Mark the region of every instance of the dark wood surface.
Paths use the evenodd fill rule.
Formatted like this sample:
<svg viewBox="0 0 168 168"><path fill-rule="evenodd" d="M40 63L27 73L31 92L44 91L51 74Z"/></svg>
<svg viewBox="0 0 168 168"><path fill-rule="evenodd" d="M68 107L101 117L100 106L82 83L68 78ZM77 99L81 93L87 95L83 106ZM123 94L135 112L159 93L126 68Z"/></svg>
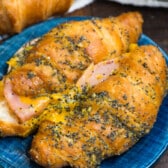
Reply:
<svg viewBox="0 0 168 168"><path fill-rule="evenodd" d="M144 34L145 34L152 38L155 42L159 44L161 48L163 48L168 54L168 9L164 8L156 8L140 7L136 7L129 5L123 5L113 2L111 2L103 0L98 0L93 3L94 4L88 5L88 6L69 14L66 14L66 16L92 16L101 17L116 16L122 13L122 12L133 11L140 11L142 14L144 18L144 23L143 30ZM168 149L153 166L153 168L168 168ZM1 40L0 38L0 42L4 42Z"/></svg>
<svg viewBox="0 0 168 168"><path fill-rule="evenodd" d="M161 48L163 48L168 54L168 9L164 8L157 8L141 7L137 7L129 5L123 5L113 2L111 2L103 0L98 0L93 3L94 4L89 5L86 7L76 11L70 14L67 14L67 16L96 16L101 17L116 16L122 13L122 12L133 11L138 11L142 13L144 19L143 32L145 34L155 41L155 42L159 44ZM152 167L155 168L168 168L168 149ZM164 121L167 122L168 122L168 121Z"/></svg>

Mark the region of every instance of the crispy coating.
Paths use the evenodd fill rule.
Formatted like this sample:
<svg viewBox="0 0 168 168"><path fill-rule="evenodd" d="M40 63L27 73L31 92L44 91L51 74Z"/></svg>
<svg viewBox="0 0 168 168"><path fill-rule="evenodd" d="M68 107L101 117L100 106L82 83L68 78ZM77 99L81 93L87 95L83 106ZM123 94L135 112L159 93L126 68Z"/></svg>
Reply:
<svg viewBox="0 0 168 168"><path fill-rule="evenodd" d="M41 120L41 116L44 112L44 110L52 99L49 97L54 93L59 93L72 87L81 76L85 70L91 63L95 64L99 62L113 58L119 57L121 53L128 51L130 43L136 43L142 31L142 26L143 20L141 14L137 12L128 12L114 18L113 17L102 19L96 19L81 21L74 21L62 24L52 30L34 43L29 44L18 54L15 57L8 61L8 63L11 68L10 72L6 75L0 84L2 84L1 89L2 100L5 99L5 103L8 109L6 112L8 120L1 120L0 132L2 136L8 136L13 135L26 136L40 124ZM11 124L11 120L14 116L14 123ZM44 99L44 105L42 100L42 99Z"/></svg>
<svg viewBox="0 0 168 168"><path fill-rule="evenodd" d="M123 55L120 61L120 66L109 78L90 89L87 93L83 93L85 96L72 97L78 102L72 107L71 103L60 110L51 105L50 107L53 114L49 117L41 124L38 132L33 139L32 146L30 152L32 158L39 164L45 167L62 167L69 164L71 167L90 168L97 167L103 159L114 155L118 155L129 149L134 144L143 136L149 132L153 125L156 119L158 111L164 96L166 88L166 62L159 50L153 46L141 46L143 47L138 47L132 51ZM60 116L55 116L56 112L60 114ZM61 122L59 118L65 118ZM53 105L57 103L54 101Z"/></svg>
<svg viewBox="0 0 168 168"><path fill-rule="evenodd" d="M13 72L9 74L11 80L13 84L13 91L19 95L33 95L32 89L34 91L34 95L37 95L37 92L42 93L51 91L58 92L73 84L77 81L84 71L91 63L95 63L120 56L122 53L127 51L130 43L136 43L139 37L142 32L142 23L143 21L141 15L137 12L129 12L121 15L115 18L97 19L82 21L74 21L62 24L57 27L42 37L32 49L28 53L23 66ZM25 87L25 83L27 83L27 87ZM18 80L20 78L23 80Z"/></svg>

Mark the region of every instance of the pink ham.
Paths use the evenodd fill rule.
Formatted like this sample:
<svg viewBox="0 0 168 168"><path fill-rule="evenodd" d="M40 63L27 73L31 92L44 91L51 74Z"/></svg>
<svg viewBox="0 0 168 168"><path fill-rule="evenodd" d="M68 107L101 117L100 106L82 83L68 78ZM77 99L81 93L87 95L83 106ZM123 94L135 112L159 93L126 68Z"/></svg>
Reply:
<svg viewBox="0 0 168 168"><path fill-rule="evenodd" d="M8 104L10 108L15 114L21 123L22 123L30 119L35 116L38 116L48 104L49 102L49 98L45 97L43 98L38 97L37 99L33 99L32 97L32 103L27 103L21 101L21 97L16 94L12 91L12 85L10 79L6 79L5 81L4 90L4 95ZM33 103L34 101L37 103Z"/></svg>
<svg viewBox="0 0 168 168"><path fill-rule="evenodd" d="M87 86L91 87L98 84L99 83L103 81L109 77L119 66L118 62L117 64L118 59L113 59L105 61L99 63L95 65L92 63L85 71L79 80L78 80L76 85L82 87Z"/></svg>
<svg viewBox="0 0 168 168"><path fill-rule="evenodd" d="M22 123L36 116L40 115L40 114L48 104L50 100L48 97L44 97L42 98L38 97L34 99L29 99L32 101L24 102L23 102L20 96L13 92L12 88L12 84L9 78L6 78L4 83L4 95L7 102L10 108L14 113L17 117L21 123ZM92 64L86 69L82 76L78 81L76 85L82 87L86 86L87 85L90 87L94 86L108 78L111 74L115 72L115 71L119 66L118 62L117 64L118 59L114 59L102 62L101 62L97 64L96 65ZM35 101L36 101L36 103L32 103Z"/></svg>

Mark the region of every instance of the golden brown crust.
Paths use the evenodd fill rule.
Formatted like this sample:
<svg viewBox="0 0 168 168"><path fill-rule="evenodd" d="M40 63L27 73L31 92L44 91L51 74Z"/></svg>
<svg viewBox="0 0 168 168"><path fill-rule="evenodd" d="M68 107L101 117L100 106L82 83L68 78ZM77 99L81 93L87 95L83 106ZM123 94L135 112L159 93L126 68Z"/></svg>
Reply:
<svg viewBox="0 0 168 168"><path fill-rule="evenodd" d="M127 19L127 23L126 21L119 22L117 17L115 18L98 19L82 21L75 21L68 23L63 24L57 27L48 33L38 41L32 45L30 51L29 49L23 66L17 65L19 61L12 66L13 70L5 77L6 81L9 79L12 85L12 91L16 94L20 96L36 96L42 94L49 94L53 92L58 92L63 90L67 88L67 86L71 87L82 74L85 69L89 66L91 62L96 63L110 58L117 57L122 53L128 50L129 44L137 41L133 40L129 40L129 38L138 39L141 33L142 29L142 19L138 19L134 16L138 16L141 18L140 14L136 12L131 12L122 16L122 14L119 18ZM1 131L3 135L9 136L11 132L11 135L16 134L17 135L24 136L34 128L30 127L26 127L25 134L17 128L20 126L17 124L9 129L16 129L15 133L6 130L5 125ZM137 30L137 34L133 33L128 33L134 31L132 27L126 26L128 27L123 26L122 22L125 22L130 25L135 24L138 26ZM137 37L131 37L132 35ZM22 130L22 124L20 124ZM28 51L26 49L25 53Z"/></svg>
<svg viewBox="0 0 168 168"><path fill-rule="evenodd" d="M135 12L134 14L130 12L128 13L124 13L118 17L118 22L122 24L123 28L124 26L126 30L127 28L129 32L128 31L129 40L131 43L135 42L133 43L137 42L137 41L139 37L135 35L138 33L141 33L142 31L142 27L138 27L140 26L137 24L141 23L141 24L143 23L143 19L141 14L139 12ZM127 18L128 18L129 16L130 20L126 19ZM129 30L128 28L129 26Z"/></svg>
<svg viewBox="0 0 168 168"><path fill-rule="evenodd" d="M58 115L50 117L41 124L38 132L33 140L30 152L31 156L37 163L47 167L52 167L56 166L58 161L60 167L67 164L73 167L78 167L83 168L88 167L92 168L97 166L104 158L120 154L127 150L139 140L143 136L149 132L153 125L156 119L157 113L163 99L166 88L166 62L159 50L155 46L146 46L138 47L129 53L124 54L120 59L120 67L107 79L94 87L85 98L81 99L79 103L69 112L62 111L62 115L64 115L65 120L60 123L57 119Z"/></svg>
<svg viewBox="0 0 168 168"><path fill-rule="evenodd" d="M0 121L0 135L1 137L10 136L18 136L16 135L24 137L27 136L28 132L29 133L30 128L18 123L9 123L11 122Z"/></svg>
<svg viewBox="0 0 168 168"><path fill-rule="evenodd" d="M82 21L74 21L62 24L55 28L40 39L37 43L31 50L25 61L25 65L20 68L21 69L16 69L16 73L14 72L10 74L11 78L14 84L13 86L16 93L19 93L18 89L25 93L29 94L29 92L25 87L24 82L17 85L16 83L18 79L22 76L22 73L30 71L30 68L25 67L31 67L31 72L33 72L37 78L37 86L39 91L42 87L44 90L51 90L58 91L65 87L66 81L69 85L75 83L82 74L85 69L89 66L91 62L96 63L119 56L123 53L127 51L130 43L136 43L142 31L142 18L140 14L136 12L130 12L115 18L97 19ZM44 66L41 65L37 66L37 60L39 64L41 62L46 62ZM29 81L28 77L24 75L25 77L24 81ZM137 26L135 29L131 26L135 24ZM50 64L51 66L46 65L46 64ZM48 71L47 75L44 74ZM137 20L137 14L139 18ZM51 75L55 73L55 76ZM32 85L30 88L34 88Z"/></svg>
<svg viewBox="0 0 168 168"><path fill-rule="evenodd" d="M69 8L73 1L74 0L35 0L37 1L29 0L11 0L5 1L7 0L1 0L0 3L0 34L11 33L19 33L19 32L26 27L30 25L46 19L56 14L58 14L66 12Z"/></svg>
<svg viewBox="0 0 168 168"><path fill-rule="evenodd" d="M129 54L125 54L125 58L121 59L120 66L119 70L115 72L115 74L110 77L105 81L96 86L93 90L93 92L98 92L107 91L113 101L116 101L120 107L113 110L113 115L120 116L123 121L127 124L129 128L136 132L143 135L150 130L154 123L161 103L166 89L166 63L160 51L155 47L150 45L148 46L143 46L139 48L135 49L136 50ZM116 91L119 90L119 92Z"/></svg>
<svg viewBox="0 0 168 168"><path fill-rule="evenodd" d="M36 162L40 164L43 163L41 164L45 167L51 166L49 167L55 167L57 168L68 165L68 163L63 160L64 156L62 155L58 155L59 151L55 151L55 149L50 146L54 146L54 142L52 140L48 139L47 144L46 141L40 138L36 137L36 141L33 142L35 147L36 147L36 150L33 150L29 153L31 153L31 158L35 160ZM41 132L41 129L43 133L41 134L44 134L43 129L45 129L45 127L49 125L50 121L45 121L43 125L41 126L44 128L40 128L39 132ZM46 158L46 154L51 156L50 158ZM54 155L50 155L51 153L55 153ZM48 135L48 132L46 132L46 135ZM43 148L40 147L43 146ZM38 154L41 153L41 155Z"/></svg>
<svg viewBox="0 0 168 168"><path fill-rule="evenodd" d="M70 165L73 167L78 167L83 168L88 167L92 168L99 164L103 158L109 157L113 155L118 155L122 153L132 146L137 140L133 133L120 126L119 124L115 123L115 119L113 116L109 116L108 122L112 122L104 125L101 122L106 122L101 115L91 114L90 119L94 119L94 115L101 119L100 124L97 117L97 124L94 120L89 122L88 118L84 118L80 120L74 118L74 122L70 123L73 125L63 123L61 126L61 124L48 121L44 121L41 125L39 130L37 134L34 138L32 143L32 147L30 151L31 156L33 160L34 160L39 164L45 167L57 167L59 162L59 167L63 167L65 165ZM59 129L56 128L59 127Z"/></svg>

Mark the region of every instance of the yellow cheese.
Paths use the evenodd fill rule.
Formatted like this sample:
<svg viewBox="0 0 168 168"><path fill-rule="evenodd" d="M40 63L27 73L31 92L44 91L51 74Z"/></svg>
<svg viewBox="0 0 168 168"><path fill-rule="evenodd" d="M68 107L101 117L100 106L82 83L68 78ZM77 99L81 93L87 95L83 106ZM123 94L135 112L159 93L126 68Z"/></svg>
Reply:
<svg viewBox="0 0 168 168"><path fill-rule="evenodd" d="M130 52L138 48L138 45L135 43L131 43L129 46L129 52Z"/></svg>
<svg viewBox="0 0 168 168"><path fill-rule="evenodd" d="M7 64L11 67L16 67L17 65L17 63L19 59L18 57L12 57L8 62L7 60Z"/></svg>

